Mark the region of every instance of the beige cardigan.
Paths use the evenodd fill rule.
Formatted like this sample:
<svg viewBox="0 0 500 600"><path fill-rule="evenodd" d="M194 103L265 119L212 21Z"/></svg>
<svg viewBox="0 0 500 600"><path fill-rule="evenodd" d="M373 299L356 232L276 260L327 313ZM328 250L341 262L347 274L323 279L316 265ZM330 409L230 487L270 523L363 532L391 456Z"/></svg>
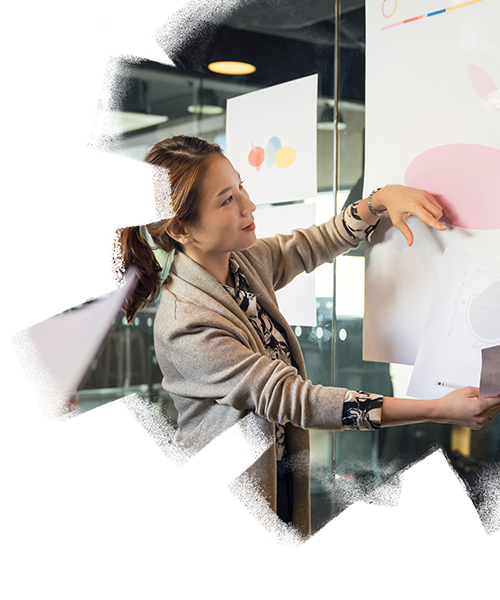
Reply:
<svg viewBox="0 0 500 600"><path fill-rule="evenodd" d="M253 421L251 429L260 431L260 436L268 441L267 448L246 474L262 493L272 510L276 513L276 461L274 443L274 421L286 424L287 444L292 463L293 499L293 525L301 535L306 537L310 534L309 435L307 429L340 430L345 389L313 385L306 378L305 365L298 341L278 308L274 291L283 287L303 271L310 272L323 263L333 261L334 257L359 244L346 233L339 216L322 225L294 231L290 234L261 239L250 249L233 254L247 279L251 292L258 294L258 301L268 314L285 329L294 366L269 358L257 332L232 297L210 274L183 253L177 252L167 282L163 289L154 327L155 350L163 376L162 386L169 392L178 412L178 430L175 441L195 453L248 414Z"/></svg>

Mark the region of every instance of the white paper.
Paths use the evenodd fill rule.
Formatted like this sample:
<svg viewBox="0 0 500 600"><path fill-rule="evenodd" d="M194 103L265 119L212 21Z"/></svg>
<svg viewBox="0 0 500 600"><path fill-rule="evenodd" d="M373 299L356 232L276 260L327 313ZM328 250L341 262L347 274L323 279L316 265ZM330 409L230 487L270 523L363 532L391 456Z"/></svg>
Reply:
<svg viewBox="0 0 500 600"><path fill-rule="evenodd" d="M500 256L485 256L446 249L422 339L408 390L408 395L426 399L440 397L455 389L470 385L479 387L481 370L481 349L500 344Z"/></svg>
<svg viewBox="0 0 500 600"><path fill-rule="evenodd" d="M317 323L316 314L315 271L308 274L304 273L299 275L290 283L276 294L280 310L285 317L289 324L315 327ZM297 228L306 228L315 224L316 208L315 203L308 203L273 207L269 208L265 207L259 208L255 211L256 232L259 238L274 236L278 233L286 234Z"/></svg>
<svg viewBox="0 0 500 600"><path fill-rule="evenodd" d="M423 225L413 216L407 220L415 235L414 247L407 248L405 239L396 228L377 230L366 255L366 292L363 349L364 359L407 364L414 364L445 248L488 254L500 254L500 204L497 199L500 186L500 112L496 100L500 83L500 37L497 32L500 19L500 3L486 0L466 3L438 0L410 0L396 2L367 2L367 68L365 194L387 183L400 183L430 191L445 206L446 219L455 225L446 232L438 232Z"/></svg>
<svg viewBox="0 0 500 600"><path fill-rule="evenodd" d="M317 192L316 136L317 132L317 98L318 76L312 75L227 100L226 129L227 156L239 172L254 203L259 204L268 204L314 197Z"/></svg>
<svg viewBox="0 0 500 600"><path fill-rule="evenodd" d="M126 281L122 286L107 296L70 312L60 314L35 325L17 335L14 344L25 367L29 372L34 384L43 395L49 393L55 404L53 408L56 413L75 391L91 363L130 291L135 284L135 267L127 271ZM33 366L37 365L36 371Z"/></svg>
<svg viewBox="0 0 500 600"><path fill-rule="evenodd" d="M500 394L500 346L494 346L482 349L482 362L480 386L480 397L493 397Z"/></svg>

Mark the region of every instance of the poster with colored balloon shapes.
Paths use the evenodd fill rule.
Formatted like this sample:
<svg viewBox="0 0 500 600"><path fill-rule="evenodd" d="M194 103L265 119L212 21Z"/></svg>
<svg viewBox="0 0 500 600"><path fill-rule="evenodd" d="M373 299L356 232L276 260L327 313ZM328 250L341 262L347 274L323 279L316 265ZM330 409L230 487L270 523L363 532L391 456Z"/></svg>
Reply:
<svg viewBox="0 0 500 600"><path fill-rule="evenodd" d="M454 2L450 0L374 0L366 5L367 25L366 145L364 194L387 183L397 183L427 190L437 198L444 210L443 220L448 226L447 232L439 232L424 225L414 216L406 221L415 234L414 244L410 249L400 232L384 219L366 253L365 306L363 355L365 360L414 364L446 249L500 257L500 37L498 30L500 19L500 2L485 0Z"/></svg>
<svg viewBox="0 0 500 600"><path fill-rule="evenodd" d="M317 192L316 141L318 75L313 75L232 98L227 101L226 128L227 155L240 174L253 202L257 204L269 204L315 197Z"/></svg>

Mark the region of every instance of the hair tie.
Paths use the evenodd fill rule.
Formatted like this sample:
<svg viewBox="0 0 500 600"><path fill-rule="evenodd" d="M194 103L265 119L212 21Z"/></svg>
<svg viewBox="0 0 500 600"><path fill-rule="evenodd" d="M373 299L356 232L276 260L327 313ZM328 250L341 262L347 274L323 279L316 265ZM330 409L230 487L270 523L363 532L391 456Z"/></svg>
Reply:
<svg viewBox="0 0 500 600"><path fill-rule="evenodd" d="M175 253L173 248L169 251L165 250L162 246L155 241L148 229L148 225L136 226L139 230L145 243L153 254L161 270L159 277L162 285L166 280L169 274L171 266L173 262ZM159 255L155 254L157 250L161 251ZM156 223L149 225L157 225Z"/></svg>

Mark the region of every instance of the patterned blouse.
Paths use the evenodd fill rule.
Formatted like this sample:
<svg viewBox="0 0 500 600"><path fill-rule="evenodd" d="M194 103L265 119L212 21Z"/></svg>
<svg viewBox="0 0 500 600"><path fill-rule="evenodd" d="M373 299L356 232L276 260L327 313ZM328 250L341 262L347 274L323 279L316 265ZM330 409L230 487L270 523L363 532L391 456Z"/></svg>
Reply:
<svg viewBox="0 0 500 600"><path fill-rule="evenodd" d="M252 324L262 340L270 358L274 360L281 360L288 365L292 364L290 351L285 332L279 323L273 321L257 301L257 296L249 291L249 285L244 275L235 260L231 256L229 265L235 288L225 285L223 286L235 300ZM348 391L344 399L343 418L343 429L367 430L379 429L381 425L382 401L384 396L358 391ZM344 211L342 222L348 235L353 239L369 240L375 227L367 224L362 221L357 212L357 203L347 207ZM276 437L276 458L279 462L287 454L285 430L283 424L275 423Z"/></svg>

